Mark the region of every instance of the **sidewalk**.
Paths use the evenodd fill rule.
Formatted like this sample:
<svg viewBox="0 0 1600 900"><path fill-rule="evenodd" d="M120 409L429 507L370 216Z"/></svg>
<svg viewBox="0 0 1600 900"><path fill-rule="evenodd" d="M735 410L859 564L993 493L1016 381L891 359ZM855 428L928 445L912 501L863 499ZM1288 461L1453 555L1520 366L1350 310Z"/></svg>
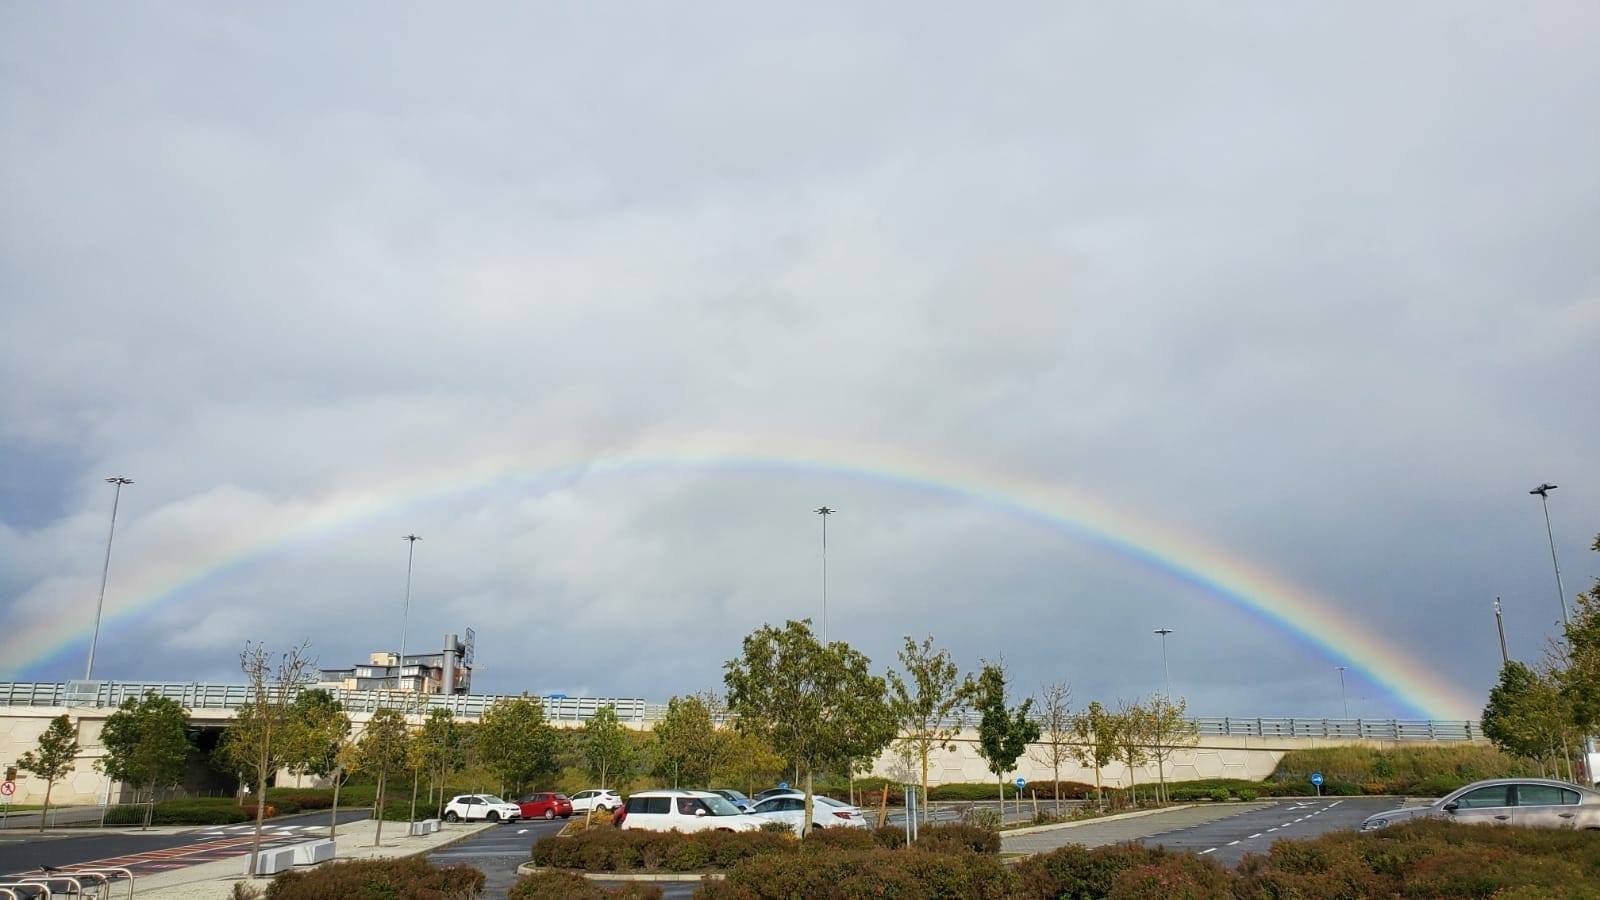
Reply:
<svg viewBox="0 0 1600 900"><path fill-rule="evenodd" d="M230 897L234 883L245 882L261 890L270 882L270 878L247 879L243 875L249 857L247 847L246 853L216 862L211 862L137 879L137 897L155 900L225 900ZM484 830L501 826L486 824L443 824L439 832L421 837L405 837L406 822L386 822L384 826L384 843L379 847L371 847L377 825L371 819L340 826L338 834L336 860L402 857L431 851L467 838Z"/></svg>
<svg viewBox="0 0 1600 900"><path fill-rule="evenodd" d="M1002 853L1032 854L1050 851L1069 844L1078 844L1090 848L1121 843L1224 819L1273 806L1274 802L1220 803L1182 806L1174 808L1124 813L1098 818L1025 829L1020 833L1002 832Z"/></svg>

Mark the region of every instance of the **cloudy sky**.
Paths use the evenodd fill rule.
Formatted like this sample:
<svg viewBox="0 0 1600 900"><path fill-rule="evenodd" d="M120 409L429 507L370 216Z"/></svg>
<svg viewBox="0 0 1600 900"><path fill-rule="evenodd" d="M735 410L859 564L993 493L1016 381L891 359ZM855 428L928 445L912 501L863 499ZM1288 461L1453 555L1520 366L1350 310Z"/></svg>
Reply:
<svg viewBox="0 0 1600 900"><path fill-rule="evenodd" d="M582 4L284 6L0 4L0 664L0 678L81 678L112 497L105 475L126 474L96 675L123 679L235 681L243 641L309 642L330 666L398 645L408 532L418 532L411 647L475 627L479 690L664 697L716 685L742 634L763 622L821 614L817 504L830 504L829 630L887 664L901 635L931 633L966 665L1002 656L1022 690L1066 678L1080 700L1130 698L1161 687L1160 625L1170 627L1172 685L1203 715L1339 715L1337 667L1379 642L1465 699L1450 708L1351 670L1351 714L1456 713L1487 691L1499 662L1490 601L1504 597L1513 655L1536 657L1559 613L1536 483L1558 482L1550 507L1569 594L1600 576L1600 400L1600 10L1593 3L1449 4L872 4ZM1281 598L1207 587L1193 576L1248 569L1314 601L1349 634L1299 633L1248 604L1283 609Z"/></svg>

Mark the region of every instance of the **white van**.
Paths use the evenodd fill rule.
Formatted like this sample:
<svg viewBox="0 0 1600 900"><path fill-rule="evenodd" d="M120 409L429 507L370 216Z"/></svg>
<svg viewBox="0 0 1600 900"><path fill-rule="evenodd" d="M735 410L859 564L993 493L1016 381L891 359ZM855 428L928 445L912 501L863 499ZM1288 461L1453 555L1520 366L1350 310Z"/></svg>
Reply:
<svg viewBox="0 0 1600 900"><path fill-rule="evenodd" d="M708 791L672 790L656 790L637 793L628 797L615 824L624 829L691 832L712 830L733 831L754 831L760 829L765 819L743 813L726 798Z"/></svg>

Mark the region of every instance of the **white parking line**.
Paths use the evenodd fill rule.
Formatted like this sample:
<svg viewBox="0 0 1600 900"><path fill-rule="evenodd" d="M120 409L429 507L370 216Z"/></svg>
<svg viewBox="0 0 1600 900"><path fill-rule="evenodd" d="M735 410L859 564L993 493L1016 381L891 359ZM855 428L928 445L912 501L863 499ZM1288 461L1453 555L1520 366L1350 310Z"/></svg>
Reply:
<svg viewBox="0 0 1600 900"><path fill-rule="evenodd" d="M1197 855L1203 855L1208 854L1214 852L1217 848L1213 847L1202 851Z"/></svg>
<svg viewBox="0 0 1600 900"><path fill-rule="evenodd" d="M1256 833L1248 836L1247 839L1252 839L1261 837L1263 833Z"/></svg>
<svg viewBox="0 0 1600 900"><path fill-rule="evenodd" d="M1235 840L1228 843L1227 846L1232 846L1236 845L1240 843L1240 840Z"/></svg>
<svg viewBox="0 0 1600 900"><path fill-rule="evenodd" d="M1275 827L1273 828L1268 829L1268 833L1274 832L1280 829L1276 827Z"/></svg>

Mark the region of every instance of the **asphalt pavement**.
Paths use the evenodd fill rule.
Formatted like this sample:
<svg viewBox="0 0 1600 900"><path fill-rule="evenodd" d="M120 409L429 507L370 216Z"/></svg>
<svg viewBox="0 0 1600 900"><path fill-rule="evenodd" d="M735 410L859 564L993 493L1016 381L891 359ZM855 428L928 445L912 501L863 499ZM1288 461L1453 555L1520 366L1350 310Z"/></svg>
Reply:
<svg viewBox="0 0 1600 900"><path fill-rule="evenodd" d="M1265 853L1274 841L1280 839L1308 839L1331 831L1356 829L1370 815L1402 805L1398 798L1364 797L1341 798L1303 798L1281 801L1265 808L1254 809L1237 815L1162 833L1152 834L1139 839L1144 845L1157 845L1207 856L1228 867L1236 866L1247 852Z"/></svg>
<svg viewBox="0 0 1600 900"><path fill-rule="evenodd" d="M227 826L203 826L185 830L148 832L96 829L82 833L23 834L6 832L0 842L0 877L35 872L42 865L61 867L117 866L133 869L136 875L151 874L248 853L252 838L253 823ZM263 828L263 846L307 840L326 836L329 817L327 810L268 819ZM339 823L344 824L368 818L368 809L340 810Z"/></svg>
<svg viewBox="0 0 1600 900"><path fill-rule="evenodd" d="M516 867L529 861L534 840L556 835L567 821L559 818L550 821L534 820L505 824L481 832L465 840L429 854L428 859L438 865L466 864L480 869L486 876L485 897L503 897L516 878Z"/></svg>

